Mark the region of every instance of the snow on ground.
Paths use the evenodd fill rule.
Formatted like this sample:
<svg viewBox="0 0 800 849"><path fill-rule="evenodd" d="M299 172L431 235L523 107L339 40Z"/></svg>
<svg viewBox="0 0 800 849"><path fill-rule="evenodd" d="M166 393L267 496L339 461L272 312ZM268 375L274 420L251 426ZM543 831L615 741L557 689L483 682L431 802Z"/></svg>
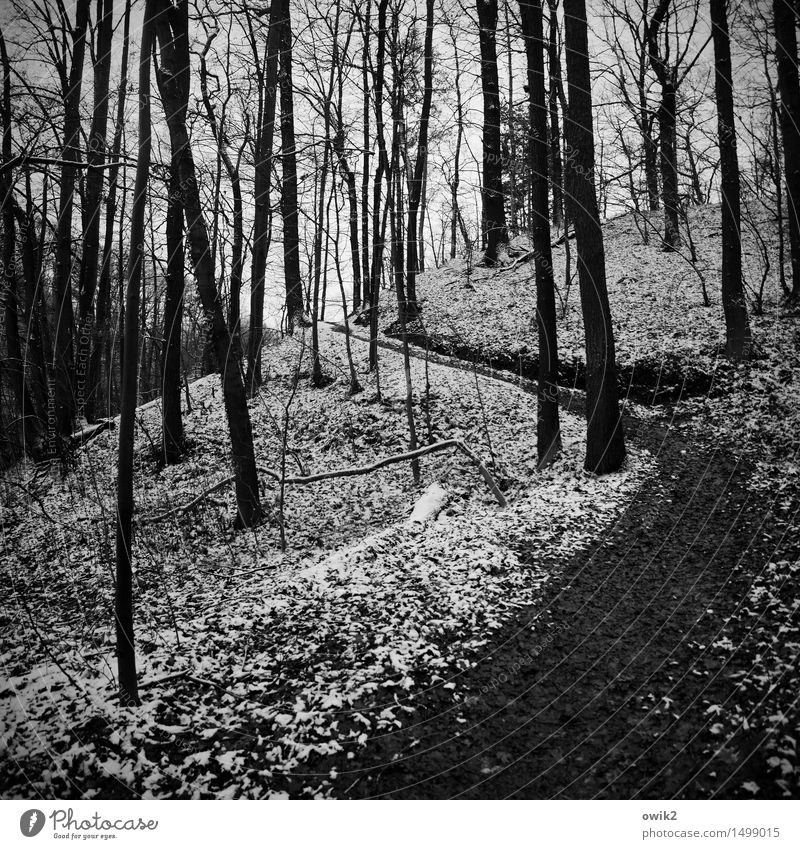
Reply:
<svg viewBox="0 0 800 849"><path fill-rule="evenodd" d="M618 360L622 368L639 363L681 363L685 371L690 367L713 373L718 363L718 350L725 340L719 281L721 260L720 206L689 207L683 247L676 253L663 253L658 235L650 231L649 244L642 243L643 219L629 213L603 223L607 278ZM462 257L419 276L417 284L426 332L454 345L468 345L487 359L524 356L537 349L535 317L535 267L532 259L502 270L472 266ZM760 288L763 273L768 276L764 296L774 303L777 296L777 230L774 218L757 200L745 205L743 232L743 269L750 300ZM557 293L559 355L564 363L583 363L585 356L574 238L571 242L571 281L566 281L566 246L562 243L553 248L553 264ZM395 314L393 301L386 299L386 325ZM711 306L704 306L703 287L699 274L703 276ZM688 233L695 245L697 262L692 264ZM774 319L770 315L754 323L769 328ZM660 218L654 217L653 226L661 226Z"/></svg>
<svg viewBox="0 0 800 849"><path fill-rule="evenodd" d="M646 416L636 407L638 418L660 419L689 442L732 453L749 469L752 495L763 507L765 537L774 545L773 557L751 578L751 589L710 651L721 666L729 666L737 684L737 697L730 704L708 706L718 719L712 726L711 748L741 745L741 735L766 751L771 781L788 794L797 757L797 695L800 690L800 600L796 591L800 563L794 555L800 531L800 321L783 306L779 275L776 217L753 200L745 205L743 224L743 269L754 342L754 357L738 366L723 357L724 325L720 299L720 206L689 209L689 228L697 256L696 266L691 263L687 234L680 255L663 253L657 238L645 245L633 214L604 223L608 286L620 371L643 365L657 379L659 370L672 368L689 378L698 372L713 378L713 385L699 381L690 396ZM486 359L514 362L519 355L536 354L534 265L527 261L510 270L471 268L462 259L418 278L424 328L432 336L456 348L462 346ZM568 288L565 281L565 247L554 248L554 269L559 295L558 339L562 361L581 364L584 359L583 330L577 279ZM747 794L771 792L748 780ZM382 326L390 324L395 314L389 303ZM762 311L753 307L763 283ZM711 306L703 305L702 276ZM786 276L791 285L787 247Z"/></svg>
<svg viewBox="0 0 800 849"><path fill-rule="evenodd" d="M390 466L369 475L287 487L285 508L286 552L279 548L277 487L262 474L267 521L254 531L232 532L232 492L222 488L194 511L151 521L190 500L229 473L226 428L218 377L207 377L190 386L192 411L184 419L193 454L179 465L161 469L154 456L159 439L159 405L140 411L137 437L136 621L143 704L134 710L115 705L112 611L116 432L104 432L82 449L68 477L27 475L4 488L1 572L10 591L2 604L1 784L11 796L266 796L276 775L300 771L313 756L357 748L406 722L422 692L438 687L457 703L463 696L459 677L514 611L537 598L549 576L537 563L537 552L566 556L584 548L623 510L655 463L646 452L631 448L624 471L597 480L582 471L584 422L562 413L565 455L547 472L535 471L535 398L504 382L415 360L412 364L417 427L422 442L460 438L488 463L503 484L509 507L500 509L473 465L459 453L441 453L421 459L422 483L415 486L407 463ZM288 399L288 475L368 464L407 449L402 358L382 351L379 400L374 376L366 374L366 345L352 341L364 392L349 398L344 338L324 329L321 341L326 371L337 380L324 389L310 388L308 347L297 338L269 351L266 383L251 407L258 465L279 470ZM424 493L439 515L424 522L408 521ZM326 778L308 776L307 794L326 795ZM293 396L293 375L301 376Z"/></svg>

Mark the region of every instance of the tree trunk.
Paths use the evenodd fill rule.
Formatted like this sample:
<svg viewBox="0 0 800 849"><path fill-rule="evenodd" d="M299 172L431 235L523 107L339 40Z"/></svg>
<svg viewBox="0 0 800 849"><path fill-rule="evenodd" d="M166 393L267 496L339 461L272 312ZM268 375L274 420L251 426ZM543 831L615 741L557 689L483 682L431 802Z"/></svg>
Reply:
<svg viewBox="0 0 800 849"><path fill-rule="evenodd" d="M228 325L238 358L241 351L240 301L243 271L244 220L242 195L238 161L234 163L225 141L225 127L218 124L208 90L206 55L217 32L207 39L204 49L200 55L200 80L202 100L211 131L217 146L219 160L225 168L226 173L230 182L233 202L233 239L231 257L230 292Z"/></svg>
<svg viewBox="0 0 800 849"><path fill-rule="evenodd" d="M370 283L369 272L370 264L369 241L369 175L370 153L370 113L369 109L370 99L368 68L371 14L372 3L368 3L362 30L363 39L362 62L362 76L363 98L362 106L363 156L363 167L361 183L361 239L363 284L359 302L355 298L355 288L352 308L355 313L360 309L362 303L366 305L370 303Z"/></svg>
<svg viewBox="0 0 800 849"><path fill-rule="evenodd" d="M289 0L277 0L281 5L279 86L280 90L282 157L282 185L281 208L283 223L284 270L285 275L287 328L290 335L303 318L303 301L299 246L297 170L292 79L292 37Z"/></svg>
<svg viewBox="0 0 800 849"><path fill-rule="evenodd" d="M548 63L549 78L548 99L550 125L550 148L552 199L552 223L558 231L563 227L564 209L562 186L563 180L563 170L561 154L561 135L559 121L558 89L562 84L561 59L558 32L558 20L557 16L558 0L548 0L549 14Z"/></svg>
<svg viewBox="0 0 800 849"><path fill-rule="evenodd" d="M643 84L639 89L639 121L643 144L643 151L645 178L647 189L649 211L654 212L660 210L660 198L658 172L658 145L653 137L653 120L648 106L646 93Z"/></svg>
<svg viewBox="0 0 800 849"><path fill-rule="evenodd" d="M558 352L557 345L555 295L549 218L548 177L547 105L545 94L543 17L542 0L520 0L521 23L526 46L530 126L531 135L529 148L530 166L532 176L531 201L532 231L536 271L539 359L537 393L538 410L537 427L537 444L538 464L540 468L549 466L561 449L558 398Z"/></svg>
<svg viewBox="0 0 800 849"><path fill-rule="evenodd" d="M789 297L791 290L786 283L785 266L785 245L783 203L783 183L780 144L778 124L779 108L774 88L770 84L770 133L772 148L773 167L771 176L775 187L776 197L776 216L778 235L778 271L781 288L783 295Z"/></svg>
<svg viewBox="0 0 800 849"><path fill-rule="evenodd" d="M41 235L37 236L31 176L29 171L25 175L25 187L26 205L25 212L17 208L19 225L23 233L20 249L25 280L25 309L24 320L27 331L23 356L29 390L39 422L40 437L47 426L47 362L52 362L52 348L47 321L44 294L44 287L41 283L43 244L42 238L47 226L48 184L46 176L42 179L42 200L40 208ZM38 450L46 455L48 448L44 440Z"/></svg>
<svg viewBox="0 0 800 849"><path fill-rule="evenodd" d="M329 145L325 144L322 151L323 161L318 186L318 201L316 213L314 248L313 290L311 311L312 323L312 385L318 388L324 385L324 376L320 357L318 328L320 308L320 285L322 274L322 246L325 223L327 177L330 160L330 152ZM329 118L326 108L325 135L327 139L329 133Z"/></svg>
<svg viewBox="0 0 800 849"><path fill-rule="evenodd" d="M360 306L362 296L361 257L359 242L359 225L358 200L356 178L346 159L344 144L344 133L341 128L342 100L342 92L340 87L339 112L339 127L334 135L333 147L347 191L349 214L349 233L351 253L351 261L353 277L353 289L352 308L355 312Z"/></svg>
<svg viewBox="0 0 800 849"><path fill-rule="evenodd" d="M123 27L123 38L120 81L117 94L116 122L111 154L111 166L108 172L108 186L105 204L105 227L102 260L100 268L95 320L93 326L92 350L90 356L87 398L92 400L92 406L95 416L99 413L101 400L105 401L105 414L110 416L110 374L112 366L108 354L110 334L107 326L111 316L111 277L117 190L120 170L119 162L121 153L128 78L128 57L130 37L130 0L126 0ZM105 391L101 392L101 372L104 359L106 376Z"/></svg>
<svg viewBox="0 0 800 849"><path fill-rule="evenodd" d="M56 316L56 341L54 357L56 428L63 437L72 433L75 414L74 380L75 368L73 344L74 328L72 292L72 225L75 187L77 175L76 165L79 161L80 129L80 106L87 25L89 14L89 0L76 0L75 24L72 34L72 61L67 90L64 97L64 123L60 196L56 235L54 284Z"/></svg>
<svg viewBox="0 0 800 849"><path fill-rule="evenodd" d="M791 3L786 0L774 0L774 20L779 91L781 104L780 119L784 151L784 169L786 177L786 191L792 273L792 289L788 300L796 305L800 300L800 80L798 76L798 60L795 11Z"/></svg>
<svg viewBox="0 0 800 849"><path fill-rule="evenodd" d="M250 419L237 355L229 333L216 283L208 233L202 209L194 162L186 124L190 79L188 23L188 0L181 0L174 6L167 0L156 0L163 13L158 17L157 30L161 60L158 82L173 150L177 160L192 263L208 330L212 339L222 383L224 401L230 433L233 464L236 478L237 525L247 527L257 524L262 517Z"/></svg>
<svg viewBox="0 0 800 849"><path fill-rule="evenodd" d="M745 296L742 280L742 256L740 210L740 178L737 154L730 43L726 5L728 0L710 0L710 11L715 60L715 87L717 108L721 174L722 218L722 298L726 324L727 355L734 360L740 360L748 356L751 340Z"/></svg>
<svg viewBox="0 0 800 849"><path fill-rule="evenodd" d="M497 260L498 246L508 241L502 178L499 83L496 46L496 32L498 13L497 0L476 0L480 34L481 72L483 99L483 170L482 195L485 247L485 259L491 264Z"/></svg>
<svg viewBox="0 0 800 849"><path fill-rule="evenodd" d="M97 285L100 244L100 222L104 172L101 168L105 161L109 102L109 85L113 28L113 0L97 0L98 31L96 57L94 68L94 106L89 141L88 168L86 178L86 200L84 214L84 238L79 281L79 310L76 368L77 417L80 419L94 420L96 398L90 376L91 343L94 337L95 309L95 296Z"/></svg>
<svg viewBox="0 0 800 849"><path fill-rule="evenodd" d="M172 464L179 461L184 451L184 436L181 409L181 348L185 266L183 221L184 213L181 197L179 166L177 159L173 159L170 172L166 228L167 258L166 288L161 375L162 415L162 445L165 464Z"/></svg>
<svg viewBox="0 0 800 849"><path fill-rule="evenodd" d="M370 332L369 365L371 370L377 368L378 358L378 310L382 272L386 221L388 202L381 221L381 192L383 177L389 169L386 149L383 110L384 71L386 48L386 17L388 0L378 0L378 34L376 60L374 76L374 98L379 159L373 184L373 246L370 276Z"/></svg>
<svg viewBox="0 0 800 849"><path fill-rule="evenodd" d="M664 211L664 230L663 247L665 251L672 251L679 247L681 243L679 224L680 215L677 162L676 121L677 95L677 69L670 67L661 55L658 44L658 34L661 27L665 22L671 0L661 0L648 26L648 46L651 62L661 87L661 101L658 109L660 157Z"/></svg>
<svg viewBox="0 0 800 849"><path fill-rule="evenodd" d="M14 210L14 181L10 163L13 158L10 65L3 35L0 29L0 52L3 70L2 113L2 159L4 167L0 175L0 194L2 233L2 246L0 256L2 262L0 292L5 305L4 313L7 356L6 367L9 373L17 409L15 417L22 424L14 440L25 453L37 454L38 425L25 378L26 362L23 356L19 328L19 304L15 258L16 248L16 230Z"/></svg>
<svg viewBox="0 0 800 849"><path fill-rule="evenodd" d="M416 158L409 192L408 207L406 292L406 316L415 316L418 311L416 295L416 277L419 263L418 236L418 216L421 202L428 155L428 131L433 89L433 48L434 4L433 0L426 0L426 25L424 47L423 96Z"/></svg>
<svg viewBox="0 0 800 849"><path fill-rule="evenodd" d="M461 88L461 73L458 41L451 24L451 37L453 45L455 64L455 79L454 83L457 109L456 118L457 126L456 139L453 162L453 174L450 187L451 191L451 220L450 243L450 259L456 259L457 228L461 222L458 193L460 184L460 156L463 139L463 108ZM469 246L468 239L464 236L466 250Z"/></svg>
<svg viewBox="0 0 800 849"><path fill-rule="evenodd" d="M565 39L568 88L568 113L565 119L565 131L573 154L568 173L568 189L575 228L581 301L585 332L587 401L587 450L585 464L586 470L599 474L615 471L621 467L625 456L625 444L619 408L614 338L607 290L603 236L598 213L594 174L594 141L585 0L564 0Z"/></svg>
<svg viewBox="0 0 800 849"><path fill-rule="evenodd" d="M504 4L504 21L506 32L506 48L508 65L507 70L507 87L509 150L509 212L510 230L512 235L518 235L519 227L517 203L517 154L516 131L514 120L514 68L509 7L510 3L506 0Z"/></svg>
<svg viewBox="0 0 800 849"><path fill-rule="evenodd" d="M270 12L263 99L255 165L254 198L254 212L251 273L250 319L246 384L248 393L253 394L262 381L261 365L263 336L264 291L267 254L269 245L270 201L270 188L276 105L280 35L281 2L272 2Z"/></svg>
<svg viewBox="0 0 800 849"><path fill-rule="evenodd" d="M139 127L138 154L130 230L124 334L124 355L122 377L117 489L116 568L115 608L119 688L121 705L135 705L139 702L134 642L132 568L132 523L134 507L133 492L134 432L137 397L139 323L139 304L145 232L145 212L151 152L150 75L151 56L153 48L156 7L154 0L146 0L141 33L141 46L139 58Z"/></svg>

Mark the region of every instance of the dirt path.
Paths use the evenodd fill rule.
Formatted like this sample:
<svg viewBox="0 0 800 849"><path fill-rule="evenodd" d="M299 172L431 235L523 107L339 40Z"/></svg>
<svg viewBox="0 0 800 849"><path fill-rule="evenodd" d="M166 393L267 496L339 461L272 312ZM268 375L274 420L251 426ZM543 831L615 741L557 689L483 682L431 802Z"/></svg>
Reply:
<svg viewBox="0 0 800 849"><path fill-rule="evenodd" d="M716 741L709 729L716 717L708 706L727 703L735 694L728 670L708 648L720 635L722 627L746 595L750 580L772 554L769 510L747 492L748 468L722 451L685 444L666 428L627 419L627 436L656 455L661 470L590 553L551 566L558 572L546 587L546 597L534 608L523 610L461 681L473 698L455 705L446 690L425 700L409 727L372 742L358 758L341 764L334 795L411 798L474 797L561 798L655 798L724 796L746 778L765 770L756 748L749 758L723 748L708 762ZM543 563L542 553L532 550L530 557ZM567 393L575 411L575 393Z"/></svg>

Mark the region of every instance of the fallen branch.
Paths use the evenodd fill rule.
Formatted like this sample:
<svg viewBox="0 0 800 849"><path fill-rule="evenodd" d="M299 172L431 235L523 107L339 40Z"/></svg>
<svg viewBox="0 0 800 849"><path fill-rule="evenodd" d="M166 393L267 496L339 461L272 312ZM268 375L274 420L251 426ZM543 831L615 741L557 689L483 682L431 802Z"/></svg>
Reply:
<svg viewBox="0 0 800 849"><path fill-rule="evenodd" d="M477 455L460 440L450 439L400 454L385 458L367 466L338 469L307 475L282 478L279 472L266 468L259 468L259 472L277 481L292 485L301 485L329 479L358 476L370 473L393 464L415 460L424 456L452 448L460 451L474 463L492 493L501 507L507 507L507 501L498 486L491 473ZM200 494L187 504L147 520L151 522L158 522L189 511L205 500L208 496L234 482L234 476L229 476L219 481Z"/></svg>
<svg viewBox="0 0 800 849"><path fill-rule="evenodd" d="M569 233L566 232L554 241L551 245L552 248L558 247L566 242L567 240L575 238L575 232Z"/></svg>
<svg viewBox="0 0 800 849"><path fill-rule="evenodd" d="M535 250L531 250L519 256L510 264L499 269L497 273L500 274L510 271L517 267L519 264L535 256Z"/></svg>

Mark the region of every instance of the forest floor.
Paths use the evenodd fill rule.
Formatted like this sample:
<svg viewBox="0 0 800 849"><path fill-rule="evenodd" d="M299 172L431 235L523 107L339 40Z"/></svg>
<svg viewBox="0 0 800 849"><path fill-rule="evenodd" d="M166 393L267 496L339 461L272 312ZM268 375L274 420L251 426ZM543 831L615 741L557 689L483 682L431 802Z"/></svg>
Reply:
<svg viewBox="0 0 800 849"><path fill-rule="evenodd" d="M800 695L799 506L800 363L797 320L780 312L772 263L763 315L752 318L757 355L739 368L720 359L712 208L698 211L708 237L695 236L713 307L703 307L700 286L675 283L685 262L646 246L634 257L635 231L620 218L606 225L609 269L629 255L641 282L611 294L622 364L681 351L678 380L689 365L703 374L688 392L659 394L651 368L642 380L656 406L625 402L629 456L622 472L599 479L582 472L583 397L566 374L562 400L563 457L547 472L535 471L535 384L487 364L509 365L532 338L529 318L489 308L516 274L520 314L532 272L529 262L470 289L462 271L448 266L420 279L426 329L431 332L436 275L451 278L448 321L471 322L471 362L417 348L411 361L419 441L459 438L490 463L510 505L501 510L468 459L448 452L423 459L419 486L405 463L360 477L286 488L285 551L280 550L280 501L272 483L264 494L269 521L254 533L231 531L231 493L223 488L190 512L174 512L228 473L224 414L216 377L192 384L186 422L192 453L183 463L164 469L157 461L159 403L142 408L138 417L136 614L143 705L133 710L116 707L111 606L115 433L103 433L82 449L66 477L21 466L4 484L1 567L9 593L2 603L0 790L4 796L345 797L776 797L800 795ZM309 387L309 350L293 339L267 352L268 381L251 406L259 465L280 468L286 421L291 474L367 464L407 449L402 360L395 339L382 339L380 377L365 374L366 344L351 339L363 392L349 397L344 335L322 330L325 370L336 379L323 390ZM580 340L565 320L562 339L580 362ZM457 338L438 333L445 352ZM639 295L656 287L656 305ZM661 320L660 332L636 329ZM657 299L675 289L669 306Z"/></svg>

